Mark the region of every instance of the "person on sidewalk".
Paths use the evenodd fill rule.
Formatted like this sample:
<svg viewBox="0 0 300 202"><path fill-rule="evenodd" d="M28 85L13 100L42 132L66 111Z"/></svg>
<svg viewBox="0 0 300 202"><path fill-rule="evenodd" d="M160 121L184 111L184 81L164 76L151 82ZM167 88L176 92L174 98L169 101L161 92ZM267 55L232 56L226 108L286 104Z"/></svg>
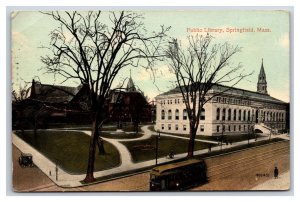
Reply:
<svg viewBox="0 0 300 202"><path fill-rule="evenodd" d="M275 165L274 174L274 178L277 179L278 179L278 176L279 172L277 167Z"/></svg>

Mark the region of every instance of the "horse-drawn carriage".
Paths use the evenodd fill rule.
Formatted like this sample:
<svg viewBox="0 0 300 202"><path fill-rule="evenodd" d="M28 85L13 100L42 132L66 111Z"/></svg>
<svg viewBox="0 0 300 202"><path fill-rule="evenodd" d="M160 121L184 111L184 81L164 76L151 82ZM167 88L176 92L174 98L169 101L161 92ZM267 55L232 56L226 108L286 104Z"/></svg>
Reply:
<svg viewBox="0 0 300 202"><path fill-rule="evenodd" d="M33 167L34 163L33 165L32 155L28 153L21 153L21 156L19 158L19 165L22 167Z"/></svg>

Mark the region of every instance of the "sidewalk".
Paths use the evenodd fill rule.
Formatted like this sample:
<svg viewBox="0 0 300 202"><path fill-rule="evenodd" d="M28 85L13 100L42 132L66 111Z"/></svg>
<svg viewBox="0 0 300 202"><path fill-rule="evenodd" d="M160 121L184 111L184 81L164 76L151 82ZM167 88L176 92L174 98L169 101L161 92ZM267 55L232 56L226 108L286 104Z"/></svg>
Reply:
<svg viewBox="0 0 300 202"><path fill-rule="evenodd" d="M34 163L39 167L41 171L45 173L51 180L59 186L64 187L76 187L83 186L80 181L81 181L85 178L85 174L75 175L70 174L55 165L56 164L36 150L13 133L12 136L12 141L15 146L19 148L22 152L27 153L33 154ZM94 172L94 178L102 177L128 171L133 170L144 168L155 165L155 159L143 162L135 163L132 162L132 158L130 153L128 150L121 142L125 142L132 141L148 139L153 135L157 135L152 131L148 129L148 125L141 127L144 135L141 137L133 139L120 139L102 138L106 141L114 145L118 150L121 156L121 162L120 166L107 170L100 171ZM167 162L186 157L186 152L181 154L176 154L174 159L169 159L165 157L157 159L157 163L162 163ZM236 142L231 145L227 145L223 144L222 147L223 149L233 147L244 144L248 144L248 140L240 142ZM203 154L208 152L207 149L203 149L194 152L195 155ZM169 135L165 134L160 134L164 136L169 136L180 139L187 139L189 138ZM211 151L216 151L220 150L220 146L211 147ZM203 140L195 140L198 141L207 142L211 143L216 144L217 142ZM82 130L86 135L91 135L91 131ZM268 137L263 137L256 140L258 141L270 138ZM50 129L57 131L63 131L67 129ZM282 136L283 139L289 138L285 135ZM71 131L79 131L77 130L68 130ZM282 137L278 135L274 137ZM249 141L253 142L254 140Z"/></svg>
<svg viewBox="0 0 300 202"><path fill-rule="evenodd" d="M273 179L275 178L270 179L263 183L258 185L258 186L253 187L251 190L289 190L290 188L290 171L284 173L280 175L279 175L278 179Z"/></svg>

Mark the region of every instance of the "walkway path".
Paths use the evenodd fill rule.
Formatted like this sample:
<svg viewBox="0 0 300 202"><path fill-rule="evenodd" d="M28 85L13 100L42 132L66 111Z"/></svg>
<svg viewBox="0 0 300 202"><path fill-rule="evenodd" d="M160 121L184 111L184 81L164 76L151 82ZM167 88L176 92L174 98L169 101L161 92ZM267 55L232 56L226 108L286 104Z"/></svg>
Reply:
<svg viewBox="0 0 300 202"><path fill-rule="evenodd" d="M56 166L56 164L49 159L38 151L25 142L14 133L12 135L12 141L15 146L19 148L22 152L27 153L33 154L33 159L35 164L55 183L59 186L64 187L74 187L83 186L80 181L85 178L85 174L74 175L66 172L61 168ZM157 135L156 133L150 130L147 125L146 126L142 126L143 136L138 138L130 139L122 139L102 138L106 141L114 145L118 150L121 156L121 162L120 166L111 169L94 172L94 177L96 178L124 172L137 169L144 168L155 165L156 161L155 159L143 162L133 163L131 155L127 148L121 143L124 142L142 140L148 139L153 135ZM164 157L157 160L158 164L159 163L167 162L186 157L186 153L176 154L175 158L171 159ZM231 145L222 145L223 149L240 145L248 143L248 140L234 143ZM208 152L207 148L194 152L195 155L203 154ZM180 137L172 135L166 134L161 133L162 136L167 136L176 138L181 139L189 139L186 137ZM218 144L218 142L203 140L195 140L214 144ZM220 150L220 146L211 147L211 151L215 151ZM82 130L86 135L91 135L91 131ZM67 129L47 129L54 131L64 131ZM270 137L264 137L257 139L260 140L267 139ZM282 138L287 139L289 138L285 135L282 135ZM69 131L80 131L78 130L68 130ZM281 137L280 135L275 137ZM252 143L255 140L251 140Z"/></svg>

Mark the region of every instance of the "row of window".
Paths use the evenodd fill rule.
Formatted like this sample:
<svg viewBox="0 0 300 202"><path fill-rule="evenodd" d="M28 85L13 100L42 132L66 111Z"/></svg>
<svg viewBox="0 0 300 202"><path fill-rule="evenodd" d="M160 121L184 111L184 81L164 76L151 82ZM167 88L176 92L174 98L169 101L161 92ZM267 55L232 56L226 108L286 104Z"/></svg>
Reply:
<svg viewBox="0 0 300 202"><path fill-rule="evenodd" d="M217 97L216 100L219 103L233 104L240 105L250 105L250 101L248 100L244 100L232 98L221 97Z"/></svg>
<svg viewBox="0 0 300 202"><path fill-rule="evenodd" d="M205 110L203 107L200 113L200 120L205 120ZM182 120L187 120L187 111L185 108L182 112ZM179 120L180 118L180 114L179 109L176 109L175 112L175 120ZM172 120L172 111L170 108L167 113L168 120ZM161 120L165 120L166 113L165 110L161 110Z"/></svg>
<svg viewBox="0 0 300 202"><path fill-rule="evenodd" d="M222 126L223 126L223 132L241 132L241 131L248 132L252 131L251 125L222 125L218 125L216 126L216 130L219 134L220 133L222 132ZM165 124L161 124L161 130L168 130L172 130L172 124L166 124L167 128L165 129ZM199 128L201 132L204 132L204 125L199 125ZM182 130L185 131L187 130L187 125L182 125ZM284 124L280 124L276 126L278 127L276 128L284 128ZM179 129L179 125L177 124L175 124L175 130L178 131Z"/></svg>
<svg viewBox="0 0 300 202"><path fill-rule="evenodd" d="M180 101L181 99L173 99L175 100L171 99L167 99L169 100L162 100L161 103L163 105L169 104L167 105L172 104L174 103L175 104L180 104ZM184 103L184 99L182 99L182 102L183 103Z"/></svg>
<svg viewBox="0 0 300 202"><path fill-rule="evenodd" d="M172 124L167 124L167 130L172 130ZM204 125L199 125L200 131L203 132L204 132ZM187 130L187 126L186 125L182 125L182 130L185 131ZM179 125L177 124L175 124L175 130L178 131L179 129ZM161 130L165 130L165 124L161 124Z"/></svg>
<svg viewBox="0 0 300 202"><path fill-rule="evenodd" d="M223 132L227 131L229 132L234 131L232 132L239 131L250 131L251 127L250 125L246 126L248 125L223 125ZM222 132L222 127L221 125L218 125L216 126L217 132Z"/></svg>
<svg viewBox="0 0 300 202"><path fill-rule="evenodd" d="M235 120L242 121L254 121L254 110L252 110L252 119L250 110L244 110L238 109L240 110L233 109L235 110L229 109L231 108L227 109L223 108L224 109L217 108L216 113L216 120L225 120L232 121L230 120L237 121ZM284 121L284 113L282 113L276 112L278 113L272 112L264 112L261 117L263 121ZM222 111L222 116L221 114Z"/></svg>

